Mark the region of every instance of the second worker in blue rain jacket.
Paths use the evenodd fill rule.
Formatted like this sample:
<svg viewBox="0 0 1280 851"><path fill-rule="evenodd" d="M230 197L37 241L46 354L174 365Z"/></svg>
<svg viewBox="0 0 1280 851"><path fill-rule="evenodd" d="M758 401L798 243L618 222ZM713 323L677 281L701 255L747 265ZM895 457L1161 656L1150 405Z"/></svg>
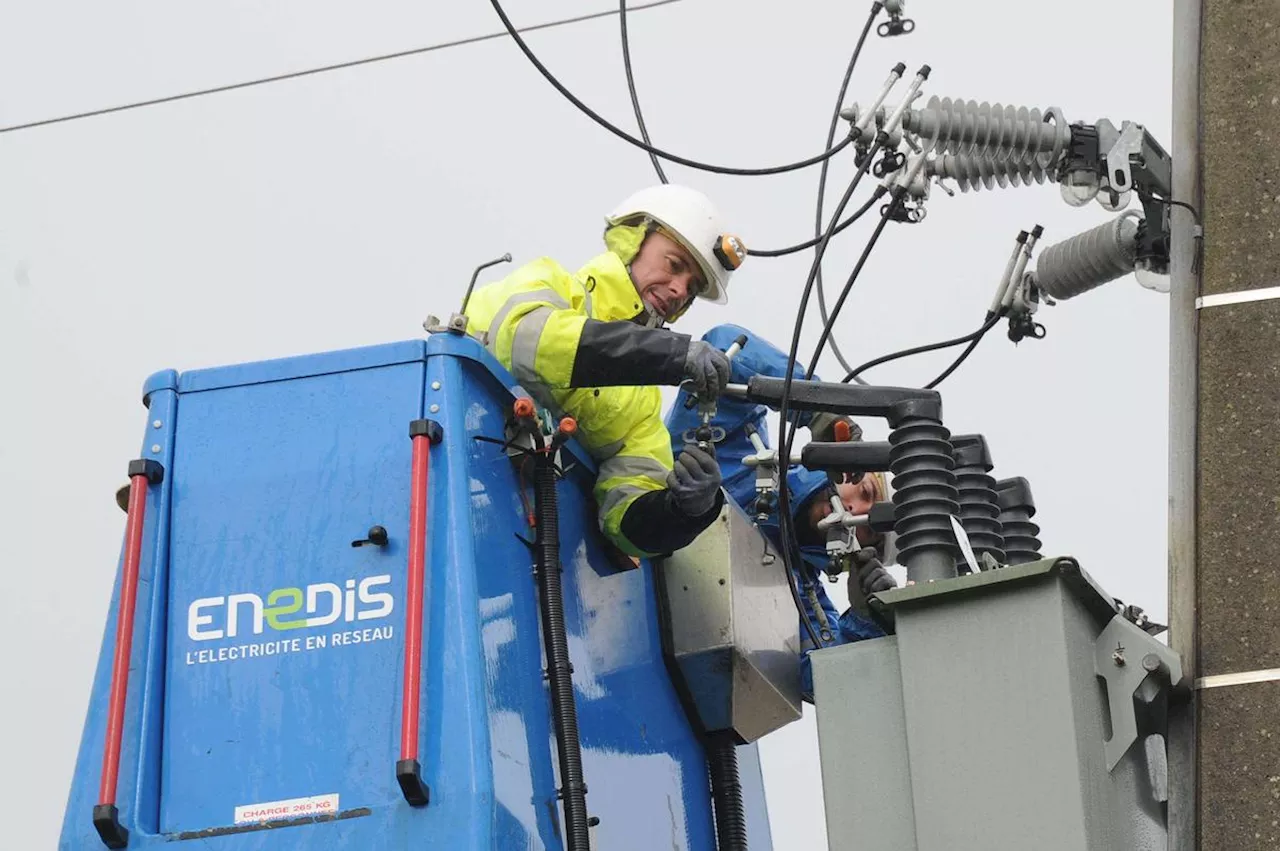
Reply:
<svg viewBox="0 0 1280 851"><path fill-rule="evenodd" d="M878 474L863 476L859 481L833 484L827 473L792 465L787 472L786 481L802 558L818 578L830 570L824 534L817 529L817 522L831 512L830 497L838 492L847 510L857 514L865 513L873 503L885 499L884 477ZM766 419L770 409L763 405L721 396L712 425L725 429L724 440L715 446L726 492L751 516L755 517L755 469L746 466L742 460L756 451L748 435L748 426L755 428L767 447L770 443ZM810 581L793 570L793 579L809 618L824 647L884 636L883 630L873 621L850 609L839 615L820 581ZM742 334L749 341L731 362L731 383L746 383L752 375L784 376L787 355L741 326L722 324L711 329L701 338L719 350L725 350ZM870 546L860 554L859 569L849 577L865 595L897 585L880 563L875 550ZM665 420L675 451L683 445L683 433L701 424L698 411L685 409L686 393L681 389ZM812 684L808 656L815 646L801 623L802 691L806 700L812 701ZM803 413L799 425L813 429L818 439L826 439L833 418ZM776 501L760 528L776 548L781 548ZM858 529L860 544L875 545L868 529ZM792 375L803 380L804 368L798 365ZM851 424L855 434L860 438L860 429Z"/></svg>

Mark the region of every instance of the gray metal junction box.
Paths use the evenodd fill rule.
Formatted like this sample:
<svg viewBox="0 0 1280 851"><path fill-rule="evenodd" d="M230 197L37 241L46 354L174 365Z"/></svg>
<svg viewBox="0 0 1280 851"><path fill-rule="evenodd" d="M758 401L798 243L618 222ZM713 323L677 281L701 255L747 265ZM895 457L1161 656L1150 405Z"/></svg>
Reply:
<svg viewBox="0 0 1280 851"><path fill-rule="evenodd" d="M893 616L895 635L817 651L812 659L829 847L836 851L1166 851L1166 709L1170 694L1187 688L1178 656L1119 613L1117 603L1070 558L1057 558L898 589L878 595L878 603Z"/></svg>

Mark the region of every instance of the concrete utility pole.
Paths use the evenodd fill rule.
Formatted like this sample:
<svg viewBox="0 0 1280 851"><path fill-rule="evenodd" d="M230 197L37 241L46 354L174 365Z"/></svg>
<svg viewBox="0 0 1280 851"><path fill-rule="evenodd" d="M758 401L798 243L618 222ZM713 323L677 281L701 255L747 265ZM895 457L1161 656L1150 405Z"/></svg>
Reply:
<svg viewBox="0 0 1280 851"><path fill-rule="evenodd" d="M1192 216L1176 210L1171 342L1170 605L1172 643L1196 679L1195 701L1189 710L1171 721L1171 848L1177 851L1257 851L1280 848L1280 235L1280 1L1265 0L1176 0L1174 28L1174 198L1194 204L1202 213L1204 229L1202 270L1193 269Z"/></svg>

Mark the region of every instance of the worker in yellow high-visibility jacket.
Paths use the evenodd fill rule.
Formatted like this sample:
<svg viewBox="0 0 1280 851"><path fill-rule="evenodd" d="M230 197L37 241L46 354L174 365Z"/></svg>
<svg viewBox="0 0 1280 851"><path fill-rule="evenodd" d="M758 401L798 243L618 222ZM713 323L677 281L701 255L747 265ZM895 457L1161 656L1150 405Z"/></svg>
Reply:
<svg viewBox="0 0 1280 851"><path fill-rule="evenodd" d="M660 385L683 385L703 398L715 398L729 380L729 364L723 353L706 343L662 327L683 315L695 297L726 304L728 281L747 253L741 242L724 228L718 213L704 194L682 186L660 185L636 192L606 217L605 250L573 274L548 257L531 261L502 280L477 289L467 304L468 327L538 401L557 414L572 415L578 422L578 436L599 466L595 490L601 531L627 554L644 557L668 553L687 545L718 516L723 503L720 472L713 453L690 445L674 463L670 439L661 416Z"/></svg>

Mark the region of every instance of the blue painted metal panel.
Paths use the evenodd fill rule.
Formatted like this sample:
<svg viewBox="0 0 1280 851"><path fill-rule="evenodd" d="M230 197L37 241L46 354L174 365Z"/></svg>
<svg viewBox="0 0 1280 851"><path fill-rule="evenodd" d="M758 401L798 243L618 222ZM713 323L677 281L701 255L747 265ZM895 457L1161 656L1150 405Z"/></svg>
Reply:
<svg viewBox="0 0 1280 851"><path fill-rule="evenodd" d="M225 849L561 849L555 749L541 655L540 621L531 554L516 535L528 534L517 467L495 447L472 438L500 436L515 381L472 340L438 335L430 340L203 371L149 386L151 410L144 451L158 445L168 473L150 499L120 786L121 821L131 830L131 849L191 838ZM559 487L566 605L585 766L597 848L714 850L705 761L662 664L651 567L619 571L606 556L591 495L594 467L578 446L570 446L576 465ZM402 672L410 420L425 414L444 425L445 439L431 450L420 754L433 800L421 811L404 804L395 781ZM97 787L114 621L114 601L59 847L100 849L90 818ZM260 831L235 825L236 807L333 794L342 817ZM770 847L758 766L746 748L743 776L755 849ZM389 530L388 548L350 547L376 522ZM385 608L382 592L393 598L387 617L359 617ZM334 634L373 640L333 645ZM236 612L236 636L228 636L230 612Z"/></svg>
<svg viewBox="0 0 1280 851"><path fill-rule="evenodd" d="M589 471L579 469L558 487L567 625L584 758L588 810L601 821L593 836L600 849L714 849L704 752L686 720L662 662L651 566L621 572L610 566L597 525ZM471 533L475 541L495 792L499 806L499 848L558 848L554 741L548 712L549 696L542 672L537 589L529 549L512 533L525 533L516 467L493 444L471 441ZM470 401L465 418L471 435L500 436L506 409L491 374L474 366L462 366L460 388ZM455 385L456 360L445 360L445 389L451 392Z"/></svg>
<svg viewBox="0 0 1280 851"><path fill-rule="evenodd" d="M421 362L188 394L182 400L184 418L176 451L170 569L172 574L161 831L175 833L233 824L236 806L336 794L339 810L391 805L399 795L387 771L397 758L399 660L404 614L410 461L409 422L419 416L423 366ZM352 547L375 523L389 530L389 545Z"/></svg>
<svg viewBox="0 0 1280 851"><path fill-rule="evenodd" d="M273 382L423 361L427 343L421 339L314 354L310 354L186 372L179 377L178 390L183 394L226 387Z"/></svg>

